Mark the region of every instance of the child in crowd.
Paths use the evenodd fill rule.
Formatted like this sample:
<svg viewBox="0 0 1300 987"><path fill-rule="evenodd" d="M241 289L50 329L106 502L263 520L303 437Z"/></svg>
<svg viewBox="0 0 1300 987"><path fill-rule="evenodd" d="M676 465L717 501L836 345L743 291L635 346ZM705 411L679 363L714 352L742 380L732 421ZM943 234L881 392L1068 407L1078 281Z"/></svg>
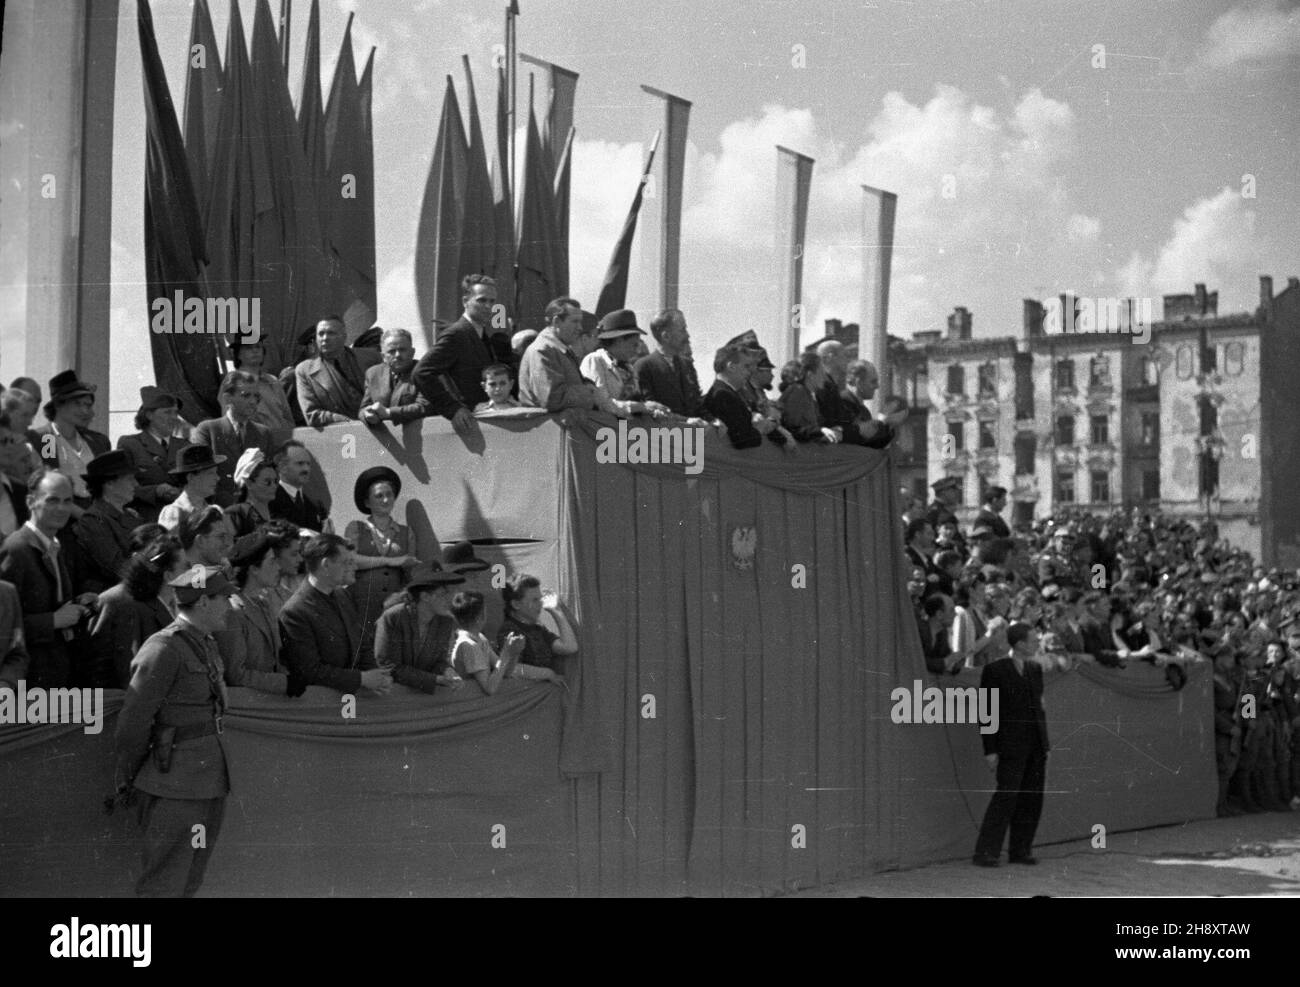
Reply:
<svg viewBox="0 0 1300 987"><path fill-rule="evenodd" d="M488 696L494 694L504 679L511 676L548 681L560 681L552 670L517 664L525 643L523 635L509 634L504 641L500 657L483 633L485 618L484 596L480 593L468 591L455 594L451 609L459 627L452 645L451 660L455 672L466 679L474 679Z"/></svg>
<svg viewBox="0 0 1300 987"><path fill-rule="evenodd" d="M475 413L499 411L521 407L520 402L511 395L512 380L509 367L504 364L491 364L482 370L482 380L484 389L490 399L476 406Z"/></svg>

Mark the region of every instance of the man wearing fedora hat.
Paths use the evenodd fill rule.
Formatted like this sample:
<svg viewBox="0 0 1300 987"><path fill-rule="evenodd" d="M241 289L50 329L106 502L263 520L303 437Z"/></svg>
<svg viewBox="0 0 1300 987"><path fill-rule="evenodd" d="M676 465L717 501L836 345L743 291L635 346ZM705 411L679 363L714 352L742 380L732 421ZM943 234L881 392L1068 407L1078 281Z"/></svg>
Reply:
<svg viewBox="0 0 1300 987"><path fill-rule="evenodd" d="M128 453L120 449L99 455L92 460L84 477L93 500L89 508L70 528L78 548L78 585L81 590L99 593L116 584L120 578L120 568L130 553L131 532L142 523L138 515L128 506L134 498L137 486L135 468Z"/></svg>
<svg viewBox="0 0 1300 987"><path fill-rule="evenodd" d="M619 309L606 314L599 322L597 336L600 346L582 359L580 369L583 376L594 384L599 400L613 404L627 414L649 412L659 418L670 413L666 406L654 401L640 401L636 392L634 377L629 364L635 356L640 338L646 334L637 324L635 314L629 309Z"/></svg>
<svg viewBox="0 0 1300 987"><path fill-rule="evenodd" d="M58 374L49 381L50 397L42 409L49 423L33 429L29 434L29 441L46 466L64 473L73 484L74 500L73 517L79 516L92 500L82 478L92 458L112 449L108 437L89 428L93 418L96 386L79 381L73 369Z"/></svg>
<svg viewBox="0 0 1300 987"><path fill-rule="evenodd" d="M142 841L142 870L135 889L140 897L191 897L198 891L221 828L230 781L222 724L228 703L223 664L213 635L225 629L235 587L220 569L196 566L170 581L177 608L177 620L145 640L134 660L116 732L118 796L134 800Z"/></svg>
<svg viewBox="0 0 1300 987"><path fill-rule="evenodd" d="M181 489L173 484L170 473L179 453L189 442L174 435L182 406L179 399L155 386L145 386L140 389L141 403L134 420L137 434L120 436L116 447L130 456L139 483L132 506L143 522L155 522L163 507L179 495Z"/></svg>
<svg viewBox="0 0 1300 987"><path fill-rule="evenodd" d="M171 474L174 483L184 487L177 499L163 508L158 523L169 530L176 531L183 519L195 510L208 505L219 481L218 466L225 461L225 456L215 455L209 446L192 444L182 448L179 452Z"/></svg>
<svg viewBox="0 0 1300 987"><path fill-rule="evenodd" d="M234 504L236 491L233 476L235 465L246 449L254 448L260 450L267 459L272 456L274 447L272 435L268 428L253 420L260 398L257 379L250 374L240 371L231 371L221 385L221 401L226 406L222 417L203 421L193 430L192 443L209 446L220 461L227 464L218 469L218 484L211 501L224 508Z"/></svg>
<svg viewBox="0 0 1300 987"><path fill-rule="evenodd" d="M519 395L522 405L544 409L552 414L566 409L589 410L604 410L627 418L631 412L617 408L608 398L602 399L594 385L583 376L575 349L583 332L582 310L579 301L564 297L551 300L545 311L547 324L526 351L519 366Z"/></svg>

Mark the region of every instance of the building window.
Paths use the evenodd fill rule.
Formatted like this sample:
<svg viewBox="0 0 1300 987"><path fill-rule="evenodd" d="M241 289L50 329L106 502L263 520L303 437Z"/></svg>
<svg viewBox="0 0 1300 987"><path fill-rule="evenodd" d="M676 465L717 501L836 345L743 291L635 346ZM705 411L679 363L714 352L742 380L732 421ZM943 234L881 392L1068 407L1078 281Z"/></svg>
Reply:
<svg viewBox="0 0 1300 987"><path fill-rule="evenodd" d="M1067 472L1061 472L1056 475L1056 484L1055 501L1062 503L1073 503L1075 499L1075 485L1074 474Z"/></svg>
<svg viewBox="0 0 1300 987"><path fill-rule="evenodd" d="M925 475L917 477L913 477L912 484L912 488L913 496L925 503L928 498L928 486Z"/></svg>
<svg viewBox="0 0 1300 987"><path fill-rule="evenodd" d="M1141 444L1147 446L1156 446L1159 442L1159 412L1145 411L1141 413Z"/></svg>
<svg viewBox="0 0 1300 987"><path fill-rule="evenodd" d="M1155 470L1144 470L1142 478L1142 495L1144 500L1151 501L1158 501L1160 497L1159 471Z"/></svg>
<svg viewBox="0 0 1300 987"><path fill-rule="evenodd" d="M995 363L991 361L978 366L978 392L980 397L988 397L997 398L997 368Z"/></svg>
<svg viewBox="0 0 1300 987"><path fill-rule="evenodd" d="M1089 370L1090 374L1090 389L1111 388L1110 362L1108 357L1102 353L1090 360Z"/></svg>
<svg viewBox="0 0 1300 987"><path fill-rule="evenodd" d="M1225 348L1225 373L1230 376L1239 376L1243 371L1244 366L1245 346L1242 342L1235 341L1227 344Z"/></svg>
<svg viewBox="0 0 1300 987"><path fill-rule="evenodd" d="M1218 427L1218 412L1215 406L1208 398L1202 397L1200 401L1200 434L1204 436L1212 435Z"/></svg>
<svg viewBox="0 0 1300 987"><path fill-rule="evenodd" d="M1158 385L1159 381L1159 362L1154 356L1147 356L1142 359L1142 376L1143 382L1147 385Z"/></svg>
<svg viewBox="0 0 1300 987"><path fill-rule="evenodd" d="M1093 445L1104 445L1109 443L1109 418L1105 415L1093 415L1091 418L1091 441Z"/></svg>
<svg viewBox="0 0 1300 987"><path fill-rule="evenodd" d="M1179 346L1176 355L1176 372L1179 379L1184 380L1190 379L1194 375L1193 356L1193 348L1189 343Z"/></svg>
<svg viewBox="0 0 1300 987"><path fill-rule="evenodd" d="M1017 354L1015 360L1015 396L1016 418L1020 420L1034 418L1034 384L1032 370L1032 356L1028 354Z"/></svg>
<svg viewBox="0 0 1300 987"><path fill-rule="evenodd" d="M1075 390L1074 363L1069 359L1064 359L1057 362L1055 366L1056 386L1057 391L1071 391Z"/></svg>
<svg viewBox="0 0 1300 987"><path fill-rule="evenodd" d="M965 382L964 367L960 364L956 364L948 366L948 393L954 395L964 395L965 391Z"/></svg>
<svg viewBox="0 0 1300 987"><path fill-rule="evenodd" d="M915 420L911 422L912 442L912 454L916 456L921 456L927 445L928 439L927 423L924 417Z"/></svg>
<svg viewBox="0 0 1300 987"><path fill-rule="evenodd" d="M1015 440L1015 473L1019 475L1033 474L1035 469L1036 438L1031 434L1017 436Z"/></svg>
<svg viewBox="0 0 1300 987"><path fill-rule="evenodd" d="M948 440L945 444L947 452L954 454L964 451L964 422L948 422Z"/></svg>
<svg viewBox="0 0 1300 987"><path fill-rule="evenodd" d="M993 423L989 422L981 421L978 423L979 433L979 449L992 449L996 447L995 433Z"/></svg>
<svg viewBox="0 0 1300 987"><path fill-rule="evenodd" d="M1106 503L1110 501L1110 474L1106 471L1091 471L1091 502L1096 503Z"/></svg>
<svg viewBox="0 0 1300 987"><path fill-rule="evenodd" d="M1055 441L1057 445L1066 446L1074 445L1075 439L1075 423L1073 415L1062 415L1057 418L1056 423Z"/></svg>

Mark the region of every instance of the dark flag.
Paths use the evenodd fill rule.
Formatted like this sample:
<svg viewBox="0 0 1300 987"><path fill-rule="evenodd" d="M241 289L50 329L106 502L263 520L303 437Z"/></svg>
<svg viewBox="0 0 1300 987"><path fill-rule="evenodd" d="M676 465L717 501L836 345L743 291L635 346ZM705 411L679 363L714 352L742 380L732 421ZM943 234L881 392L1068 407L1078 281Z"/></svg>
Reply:
<svg viewBox="0 0 1300 987"><path fill-rule="evenodd" d="M657 131L649 150L646 162L622 231L616 243L595 310L595 314L598 319L608 313L625 307L631 252L644 191L650 175L661 134Z"/></svg>
<svg viewBox="0 0 1300 987"><path fill-rule="evenodd" d="M488 165L488 150L485 144L479 117L475 90L468 56L463 56L467 87L467 104L469 123L469 140L464 207L464 244L461 263L462 274L483 273L497 277L497 261L493 190Z"/></svg>
<svg viewBox="0 0 1300 987"><path fill-rule="evenodd" d="M434 339L434 325L454 322L462 311L459 287L464 249L464 220L468 149L453 82L448 76L433 156L422 202L415 254L414 276L421 321L429 343Z"/></svg>
<svg viewBox="0 0 1300 987"><path fill-rule="evenodd" d="M512 194L513 177L510 173L508 88L506 71L503 67L498 69L498 80L496 123L496 152L491 164L491 173L496 251L495 278L497 282L498 303L507 306L507 316L517 320L515 308L515 257L517 245Z"/></svg>
<svg viewBox="0 0 1300 987"><path fill-rule="evenodd" d="M146 122L145 241L147 287L150 315L150 338L156 384L181 399L188 413L206 417L219 414L216 400L219 374L213 337L200 333L154 332L160 325L160 305L172 306L169 329L179 329L183 313L173 310L177 293L188 299L204 299L203 266L206 262L202 224L179 126L159 54L148 0L138 0L137 15L142 60Z"/></svg>
<svg viewBox="0 0 1300 987"><path fill-rule="evenodd" d="M201 210L209 197L209 178L215 151L223 76L217 43L206 0L196 0L192 16L186 84L183 127L192 183Z"/></svg>
<svg viewBox="0 0 1300 987"><path fill-rule="evenodd" d="M326 169L326 152L324 132L324 108L321 95L320 72L319 1L313 0L310 11L304 62L301 95L298 112L298 124L304 150L312 176L313 193L317 198L318 215L323 216L319 208L320 198L325 181Z"/></svg>
<svg viewBox="0 0 1300 987"><path fill-rule="evenodd" d="M547 303L558 295L560 280L557 248L559 236L554 208L553 167L541 143L535 116L530 105L519 223L519 243L516 274L517 328L544 328L544 310Z"/></svg>

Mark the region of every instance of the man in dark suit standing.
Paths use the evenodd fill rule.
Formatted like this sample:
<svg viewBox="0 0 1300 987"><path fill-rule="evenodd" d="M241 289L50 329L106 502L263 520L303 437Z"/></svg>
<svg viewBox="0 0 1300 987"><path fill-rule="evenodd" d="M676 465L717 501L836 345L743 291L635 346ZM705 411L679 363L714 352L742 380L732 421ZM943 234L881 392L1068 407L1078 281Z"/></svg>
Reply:
<svg viewBox="0 0 1300 987"><path fill-rule="evenodd" d="M28 686L61 687L94 683L79 681L86 676L74 674L73 663L75 630L91 613L97 597L93 592L74 596L72 577L56 534L68 523L73 507L72 484L61 472L50 470L41 475L28 494L29 520L0 545L0 578L15 585L23 613L23 628L30 659Z"/></svg>
<svg viewBox="0 0 1300 987"><path fill-rule="evenodd" d="M270 506L270 512L273 519L284 519L301 529L307 529L318 533L329 530L328 509L306 494L305 487L312 474L312 457L303 444L296 439L288 439L278 447L274 455L274 462L278 470L279 484Z"/></svg>
<svg viewBox="0 0 1300 987"><path fill-rule="evenodd" d="M1001 486L995 485L986 489L982 506L972 526L984 525L992 529L994 536L998 538L1011 538L1011 531L1000 515L1007 505L1007 489Z"/></svg>
<svg viewBox="0 0 1300 987"><path fill-rule="evenodd" d="M178 612L176 620L146 640L135 657L116 732L118 794L134 799L142 835L143 866L135 891L140 897L191 897L199 890L220 830L230 786L222 723L227 704L223 665L213 635L225 629L235 587L218 568L195 567L171 581ZM200 830L204 839L194 840Z"/></svg>
<svg viewBox="0 0 1300 987"><path fill-rule="evenodd" d="M290 671L307 684L317 684L354 694L362 687L381 692L387 691L393 681L390 669L376 667L372 636L365 633L364 623L345 588L355 583L356 563L354 548L350 542L336 535L326 534L311 538L302 550L307 576L279 614L283 661Z"/></svg>
<svg viewBox="0 0 1300 987"><path fill-rule="evenodd" d="M986 810L978 836L973 862L982 867L998 867L1002 843L1010 827L1009 862L1036 865L1031 847L1042 810L1046 763L1049 746L1046 721L1042 700L1043 685L1042 668L1032 659L1039 646L1038 633L1029 625L1017 622L1008 629L1007 638L1012 654L983 667L980 690L998 689L998 714L998 730L983 736L984 752L991 771L996 772L997 788Z"/></svg>
<svg viewBox="0 0 1300 987"><path fill-rule="evenodd" d="M223 508L235 503L236 491L233 476L235 467L246 448L260 449L266 458L270 459L274 453L273 438L269 429L253 420L260 398L258 380L250 374L242 371L231 371L221 386L221 398L226 404L225 414L220 418L205 420L193 429L191 444L209 446L215 455L225 457L225 462L218 466L219 480L212 502Z"/></svg>
<svg viewBox="0 0 1300 987"><path fill-rule="evenodd" d="M372 367L366 372L360 417L367 425L375 425L383 421L390 421L395 425L401 425L433 414L432 404L419 392L412 378L415 365L413 342L409 331L398 328L383 330L380 341L380 349L383 362Z"/></svg>
<svg viewBox="0 0 1300 987"><path fill-rule="evenodd" d="M645 401L655 401L668 407L673 413L690 418L697 418L704 414L704 400L692 361L691 341L684 315L677 309L665 309L656 314L650 322L650 330L659 346L659 352L642 357L634 364L633 371L637 390Z"/></svg>
<svg viewBox="0 0 1300 987"><path fill-rule="evenodd" d="M416 364L413 377L416 388L427 399L435 413L451 420L458 430L470 427L474 408L489 399L482 386L482 370L489 365L500 363L512 368L512 377L518 364L503 326L493 325L497 308L496 281L484 275L471 273L462 280L464 312L460 319L440 331L432 347Z"/></svg>
<svg viewBox="0 0 1300 987"><path fill-rule="evenodd" d="M316 324L316 356L300 362L295 369L296 395L307 425L318 428L334 423L357 420L365 385L365 371L380 361L374 350L349 348L346 344L346 331L343 321L337 316L328 316Z"/></svg>

